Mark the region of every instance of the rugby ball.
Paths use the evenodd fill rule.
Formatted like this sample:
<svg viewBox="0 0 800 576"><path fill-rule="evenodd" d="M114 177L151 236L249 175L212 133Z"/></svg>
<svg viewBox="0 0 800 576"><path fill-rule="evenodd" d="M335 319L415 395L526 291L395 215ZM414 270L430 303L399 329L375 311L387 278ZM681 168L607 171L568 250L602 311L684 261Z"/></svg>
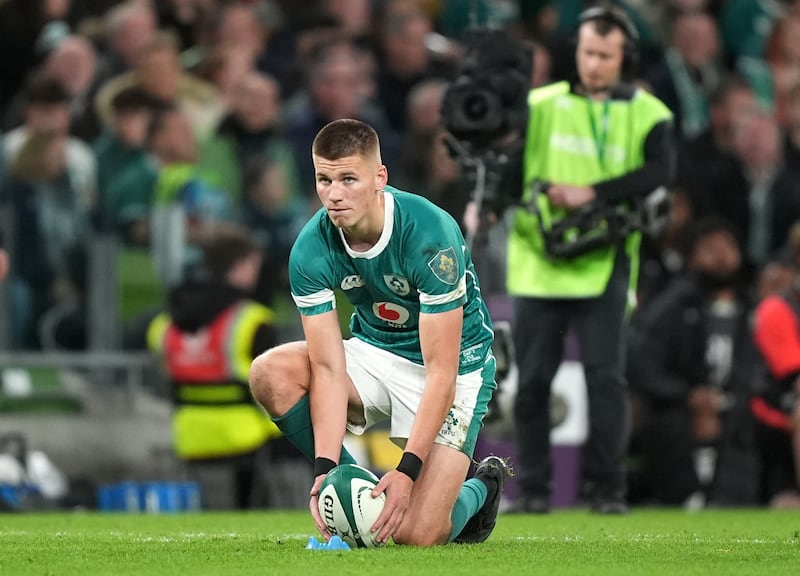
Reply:
<svg viewBox="0 0 800 576"><path fill-rule="evenodd" d="M371 491L379 481L378 477L369 470L354 464L342 464L332 469L325 477L320 489L318 504L320 514L331 536L337 535L352 547L369 548L382 546L384 544L376 541L377 532L371 533L370 529L382 511L385 503L385 493L376 498L372 498Z"/></svg>

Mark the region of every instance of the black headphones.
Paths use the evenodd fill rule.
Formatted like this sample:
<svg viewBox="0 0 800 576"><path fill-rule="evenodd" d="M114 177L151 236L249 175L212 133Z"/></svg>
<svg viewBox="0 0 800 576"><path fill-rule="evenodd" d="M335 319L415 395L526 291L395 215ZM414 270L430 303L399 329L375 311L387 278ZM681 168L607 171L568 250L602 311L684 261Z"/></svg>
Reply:
<svg viewBox="0 0 800 576"><path fill-rule="evenodd" d="M636 27L631 19L625 11L615 6L608 4L588 8L579 14L578 23L578 28L589 21L604 21L621 30L625 37L625 42L621 75L623 80L630 80L635 76L639 62L639 51L640 37ZM576 42L577 47L577 34Z"/></svg>

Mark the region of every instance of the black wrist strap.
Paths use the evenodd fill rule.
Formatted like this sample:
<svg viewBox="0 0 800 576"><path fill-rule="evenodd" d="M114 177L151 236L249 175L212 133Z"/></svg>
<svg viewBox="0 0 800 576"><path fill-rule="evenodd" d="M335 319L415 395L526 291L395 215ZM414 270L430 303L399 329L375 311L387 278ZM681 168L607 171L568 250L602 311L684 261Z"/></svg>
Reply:
<svg viewBox="0 0 800 576"><path fill-rule="evenodd" d="M322 457L317 457L314 461L314 476L325 475L331 470L337 466L336 462L328 458Z"/></svg>
<svg viewBox="0 0 800 576"><path fill-rule="evenodd" d="M420 473L423 463L423 462L417 455L410 452L404 452L398 465L396 470L405 474L414 481L416 481Z"/></svg>

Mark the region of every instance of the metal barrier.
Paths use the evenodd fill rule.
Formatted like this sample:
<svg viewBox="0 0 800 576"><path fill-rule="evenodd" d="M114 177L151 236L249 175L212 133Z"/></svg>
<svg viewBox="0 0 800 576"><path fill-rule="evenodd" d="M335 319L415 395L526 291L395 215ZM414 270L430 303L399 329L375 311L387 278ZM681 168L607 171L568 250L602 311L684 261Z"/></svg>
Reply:
<svg viewBox="0 0 800 576"><path fill-rule="evenodd" d="M145 382L145 376L148 371L161 375L156 358L151 353L141 352L34 352L8 353L0 352L0 369L7 368L39 368L70 369L88 372L99 378L107 379L110 372L115 370L125 375L122 380L131 402L131 407L135 409L135 402L140 393L146 389Z"/></svg>

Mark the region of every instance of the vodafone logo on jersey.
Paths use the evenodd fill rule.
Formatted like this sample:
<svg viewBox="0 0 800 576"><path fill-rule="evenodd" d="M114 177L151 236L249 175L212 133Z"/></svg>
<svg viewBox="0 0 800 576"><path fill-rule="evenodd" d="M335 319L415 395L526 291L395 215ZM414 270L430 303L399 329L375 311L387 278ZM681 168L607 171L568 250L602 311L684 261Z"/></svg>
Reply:
<svg viewBox="0 0 800 576"><path fill-rule="evenodd" d="M377 317L393 326L404 327L410 316L409 310L393 302L377 302L373 304L373 312Z"/></svg>

